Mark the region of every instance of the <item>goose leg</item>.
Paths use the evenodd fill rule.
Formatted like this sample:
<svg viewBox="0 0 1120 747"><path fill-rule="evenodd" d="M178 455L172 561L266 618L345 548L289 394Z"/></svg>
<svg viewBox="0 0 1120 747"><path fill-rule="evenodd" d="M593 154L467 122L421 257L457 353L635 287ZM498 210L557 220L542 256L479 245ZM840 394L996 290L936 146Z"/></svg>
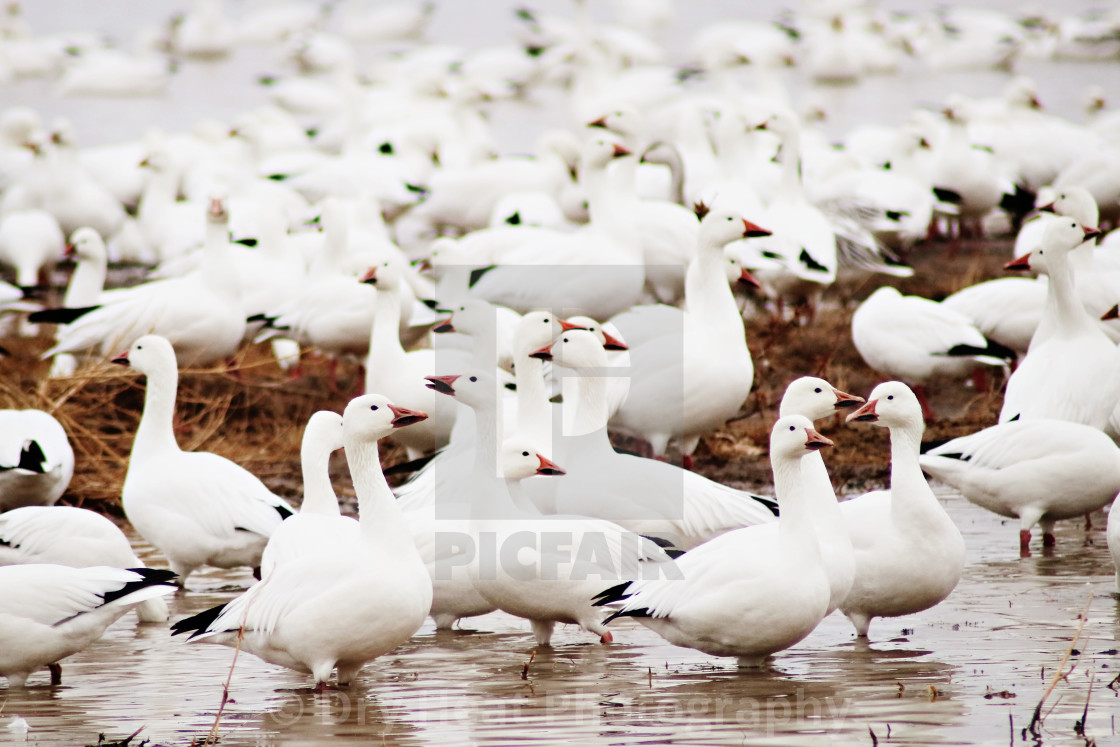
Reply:
<svg viewBox="0 0 1120 747"><path fill-rule="evenodd" d="M856 629L857 637L867 639L871 616L858 612L844 612Z"/></svg>
<svg viewBox="0 0 1120 747"><path fill-rule="evenodd" d="M62 679L62 669L59 663L53 663L46 665L49 671L51 676L50 682L51 686L56 686L61 685Z"/></svg>
<svg viewBox="0 0 1120 747"><path fill-rule="evenodd" d="M1020 529L1020 558L1030 558L1031 554L1029 546L1031 538L1031 533L1029 529Z"/></svg>
<svg viewBox="0 0 1120 747"><path fill-rule="evenodd" d="M1093 528L1092 518L1091 513L1087 512L1084 517L1085 519L1085 530L1088 531Z"/></svg>
<svg viewBox="0 0 1120 747"><path fill-rule="evenodd" d="M538 645L543 646L550 646L551 639L556 621L548 620L531 620L531 627Z"/></svg>
<svg viewBox="0 0 1120 747"><path fill-rule="evenodd" d="M1054 533L1054 521L1050 520L1051 521L1040 521L1040 525L1043 531L1043 547L1051 549L1056 546L1056 539Z"/></svg>

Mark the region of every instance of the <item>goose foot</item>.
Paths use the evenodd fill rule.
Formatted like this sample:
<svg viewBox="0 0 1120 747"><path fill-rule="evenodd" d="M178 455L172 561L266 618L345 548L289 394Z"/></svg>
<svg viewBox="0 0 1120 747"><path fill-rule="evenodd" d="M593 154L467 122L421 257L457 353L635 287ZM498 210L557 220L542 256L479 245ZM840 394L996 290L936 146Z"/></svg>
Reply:
<svg viewBox="0 0 1120 747"><path fill-rule="evenodd" d="M1054 534L1050 532L1043 532L1043 546L1047 548L1052 548L1056 546L1056 539Z"/></svg>
<svg viewBox="0 0 1120 747"><path fill-rule="evenodd" d="M684 454L682 460L682 462L684 469L689 470L693 469L694 462L693 457L689 454Z"/></svg>
<svg viewBox="0 0 1120 747"><path fill-rule="evenodd" d="M47 665L48 670L50 673L50 686L56 686L61 685L62 679L62 669L59 663L52 663Z"/></svg>
<svg viewBox="0 0 1120 747"><path fill-rule="evenodd" d="M256 566L252 568L252 574L255 579L259 581L262 578L260 566Z"/></svg>
<svg viewBox="0 0 1120 747"><path fill-rule="evenodd" d="M1084 517L1085 519L1085 530L1088 531L1093 528L1092 518L1091 513L1086 513Z"/></svg>
<svg viewBox="0 0 1120 747"><path fill-rule="evenodd" d="M1030 530L1025 529L1020 531L1020 558L1030 558L1031 556L1030 548L1029 548L1031 536Z"/></svg>
<svg viewBox="0 0 1120 747"><path fill-rule="evenodd" d="M603 644L608 644L613 643L613 634L609 631L600 636L600 642Z"/></svg>

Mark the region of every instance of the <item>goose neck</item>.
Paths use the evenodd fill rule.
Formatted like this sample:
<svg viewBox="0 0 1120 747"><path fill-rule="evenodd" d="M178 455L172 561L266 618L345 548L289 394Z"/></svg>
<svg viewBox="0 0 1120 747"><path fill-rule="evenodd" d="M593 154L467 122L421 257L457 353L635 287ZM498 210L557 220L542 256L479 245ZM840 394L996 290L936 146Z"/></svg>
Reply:
<svg viewBox="0 0 1120 747"><path fill-rule="evenodd" d="M174 435L173 423L177 390L177 369L172 365L166 370L157 370L147 374L146 390L143 410L132 449L132 459L136 460L147 456L173 452L180 450Z"/></svg>
<svg viewBox="0 0 1120 747"><path fill-rule="evenodd" d="M329 475L329 463L331 450L321 443L312 442L301 447L301 466L304 491L303 501L300 507L300 513L309 513L338 516L342 514Z"/></svg>
<svg viewBox="0 0 1120 747"><path fill-rule="evenodd" d="M541 448L547 448L551 436L550 419L551 413L548 393L546 389L542 361L532 357L524 351L519 351L515 364L515 374L517 390L517 432L525 436Z"/></svg>
<svg viewBox="0 0 1120 747"><path fill-rule="evenodd" d="M1076 292L1075 281L1068 257L1052 251L1047 257L1049 279L1045 307L1045 316L1053 319L1066 334L1075 329L1085 327L1095 327L1084 308Z"/></svg>
<svg viewBox="0 0 1120 747"><path fill-rule="evenodd" d="M103 289L107 273L106 262L99 258L83 259L77 264L64 297L64 306L71 308L92 305L96 303Z"/></svg>
<svg viewBox="0 0 1120 747"><path fill-rule="evenodd" d="M499 448L503 438L501 396L496 392L494 403L475 409L475 462L470 489L474 491L471 506L472 518L510 518L514 505L502 475L499 459Z"/></svg>
<svg viewBox="0 0 1120 747"><path fill-rule="evenodd" d="M569 388L574 396L574 416L569 423L565 422L565 436L580 436L601 431L605 434L605 430L609 416L608 389L608 377L592 375L568 376L567 378L572 380Z"/></svg>
<svg viewBox="0 0 1120 747"><path fill-rule="evenodd" d="M350 438L346 442L346 454L358 500L360 531L362 539L391 550L399 546L416 548L409 533L402 530L404 519L395 497L386 481L381 467L377 442Z"/></svg>
<svg viewBox="0 0 1120 747"><path fill-rule="evenodd" d="M801 458L779 457L772 457L772 464L776 495L780 506L779 533L784 546L797 548L797 554L805 553L805 557L820 556L812 521L805 501Z"/></svg>
<svg viewBox="0 0 1120 747"><path fill-rule="evenodd" d="M919 463L920 443L924 427L921 421L890 427L891 461L891 504L892 516L896 519L916 512L920 513L927 507L928 501L936 502L928 485Z"/></svg>
<svg viewBox="0 0 1120 747"><path fill-rule="evenodd" d="M370 362L379 367L391 366L405 356L399 337L400 311L399 290L378 288L376 292L375 307L375 314L371 331L369 350Z"/></svg>

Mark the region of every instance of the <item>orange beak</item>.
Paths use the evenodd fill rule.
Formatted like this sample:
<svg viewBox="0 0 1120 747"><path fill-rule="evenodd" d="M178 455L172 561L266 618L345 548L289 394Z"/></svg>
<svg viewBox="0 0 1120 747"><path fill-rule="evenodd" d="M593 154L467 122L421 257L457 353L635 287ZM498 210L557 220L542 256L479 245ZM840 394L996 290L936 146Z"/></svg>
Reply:
<svg viewBox="0 0 1120 747"><path fill-rule="evenodd" d="M603 347L605 350L620 351L628 350L628 346L620 340L614 337L603 330L604 340Z"/></svg>
<svg viewBox="0 0 1120 747"><path fill-rule="evenodd" d="M529 357L536 358L542 360L552 360L551 343L531 353Z"/></svg>
<svg viewBox="0 0 1120 747"><path fill-rule="evenodd" d="M537 455L540 465L537 471L538 475L560 476L566 474L564 470L550 460L539 454Z"/></svg>
<svg viewBox="0 0 1120 747"><path fill-rule="evenodd" d="M209 212L212 217L219 218L223 215L225 211L223 203L221 199L213 198L210 202Z"/></svg>
<svg viewBox="0 0 1120 747"><path fill-rule="evenodd" d="M453 316L440 322L433 328L433 332L440 333L451 333L456 331L453 325Z"/></svg>
<svg viewBox="0 0 1120 747"><path fill-rule="evenodd" d="M812 428L806 428L807 439L806 444L806 449L817 451L825 447L832 446L833 442L820 434Z"/></svg>
<svg viewBox="0 0 1120 747"><path fill-rule="evenodd" d="M876 412L876 408L877 400L871 400L861 407L848 415L846 419L847 422L874 422L878 420L878 416Z"/></svg>
<svg viewBox="0 0 1120 747"><path fill-rule="evenodd" d="M440 393L455 396L455 391L453 387L454 382L459 378L459 375L445 375L441 376L430 376L424 377L428 383L426 387Z"/></svg>
<svg viewBox="0 0 1120 747"><path fill-rule="evenodd" d="M369 284L376 284L377 280L377 267L371 267L359 278L359 282Z"/></svg>
<svg viewBox="0 0 1120 747"><path fill-rule="evenodd" d="M613 145L613 157L617 158L620 157L630 155L632 152L617 143Z"/></svg>
<svg viewBox="0 0 1120 747"><path fill-rule="evenodd" d="M836 401L834 405L835 409L844 409L857 406L859 404L865 402L864 398L849 394L833 388L832 390L836 397Z"/></svg>
<svg viewBox="0 0 1120 747"><path fill-rule="evenodd" d="M586 329L579 325L575 324L563 319L559 319L558 321L563 331L576 330L581 330Z"/></svg>
<svg viewBox="0 0 1120 747"><path fill-rule="evenodd" d="M1120 318L1120 305L1115 305L1112 307L1101 316L1101 321L1107 321L1115 319Z"/></svg>
<svg viewBox="0 0 1120 747"><path fill-rule="evenodd" d="M112 363L126 366L130 365L127 350L117 355L111 359Z"/></svg>
<svg viewBox="0 0 1120 747"><path fill-rule="evenodd" d="M1004 265L1004 270L1030 270L1030 255L1026 254L1011 261Z"/></svg>
<svg viewBox="0 0 1120 747"><path fill-rule="evenodd" d="M761 285L749 272L746 268L742 268L738 282L742 283L756 289L761 289Z"/></svg>
<svg viewBox="0 0 1120 747"><path fill-rule="evenodd" d="M1094 239L1102 235L1103 232L1097 227L1083 227L1085 235L1085 240Z"/></svg>
<svg viewBox="0 0 1120 747"><path fill-rule="evenodd" d="M606 118L607 117L603 116L589 123L585 126L606 129L607 127Z"/></svg>
<svg viewBox="0 0 1120 747"><path fill-rule="evenodd" d="M428 414L424 412L401 407L390 404L389 406L395 417L391 422L394 428L404 427L424 420L428 418Z"/></svg>
<svg viewBox="0 0 1120 747"><path fill-rule="evenodd" d="M744 238L748 238L763 237L772 235L772 232L757 225L745 219L743 219L745 229L743 234Z"/></svg>

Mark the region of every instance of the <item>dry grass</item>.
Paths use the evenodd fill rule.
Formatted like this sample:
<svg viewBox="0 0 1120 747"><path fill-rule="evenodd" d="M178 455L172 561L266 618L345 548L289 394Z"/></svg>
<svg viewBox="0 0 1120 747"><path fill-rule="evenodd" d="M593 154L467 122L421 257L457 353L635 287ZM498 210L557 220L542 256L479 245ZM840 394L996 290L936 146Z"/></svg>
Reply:
<svg viewBox="0 0 1120 747"><path fill-rule="evenodd" d="M899 280L878 277L832 286L812 323L790 322L761 311L746 323L756 368L755 389L739 418L703 440L696 454L696 470L725 482L767 490L771 479L766 447L778 402L788 381L808 373L823 376L840 389L864 396L884 377L866 367L851 343L850 320L856 305L882 283L894 284L903 291L937 299L979 280L997 276L1011 252L1007 240L956 246L941 243L921 247L909 258L918 270L914 278ZM254 345L243 348L233 366L181 372L175 432L183 449L213 451L242 464L282 496L300 496L299 447L304 424L313 412L324 408L342 412L349 395L331 392L324 367L315 355L304 355L305 376L293 381L274 363L267 347ZM144 380L134 372L104 362L85 365L73 379L48 379L48 365L38 359L49 344L49 326L39 338L0 337L10 355L0 358L0 408L42 408L59 419L70 435L76 454L76 472L63 502L119 514L119 499L132 442L143 406ZM884 483L888 469L887 435L880 428L844 425L838 417L821 429L837 446L825 456L839 488L853 490ZM999 390L979 393L956 382L943 382L927 390L940 418L927 429L926 439L944 439L994 424L1001 398ZM343 457L337 454L331 470L341 497L353 497ZM356 368L341 366L339 386L343 392L355 390ZM403 450L384 448L383 460L387 466L404 460Z"/></svg>

